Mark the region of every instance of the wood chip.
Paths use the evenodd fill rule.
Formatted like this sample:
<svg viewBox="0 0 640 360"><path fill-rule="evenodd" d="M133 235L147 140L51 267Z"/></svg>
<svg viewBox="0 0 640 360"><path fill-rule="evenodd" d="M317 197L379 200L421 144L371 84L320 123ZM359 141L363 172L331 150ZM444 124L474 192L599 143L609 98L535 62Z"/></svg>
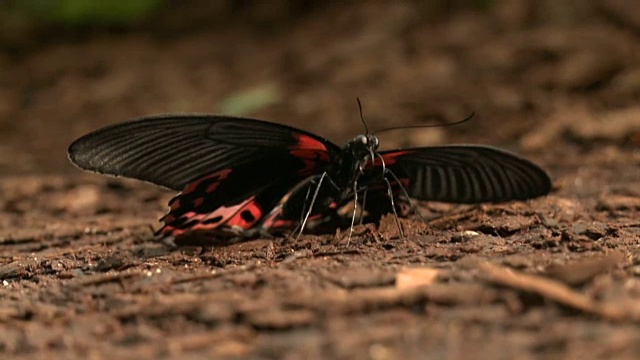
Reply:
<svg viewBox="0 0 640 360"><path fill-rule="evenodd" d="M428 286L433 284L437 277L440 271L436 269L423 267L421 268L404 268L399 271L396 275L395 284L397 289L404 289L422 286Z"/></svg>
<svg viewBox="0 0 640 360"><path fill-rule="evenodd" d="M0 266L0 279L18 278L21 277L28 276L30 270L39 266L41 262L38 259L33 258L29 259L24 259L6 264Z"/></svg>

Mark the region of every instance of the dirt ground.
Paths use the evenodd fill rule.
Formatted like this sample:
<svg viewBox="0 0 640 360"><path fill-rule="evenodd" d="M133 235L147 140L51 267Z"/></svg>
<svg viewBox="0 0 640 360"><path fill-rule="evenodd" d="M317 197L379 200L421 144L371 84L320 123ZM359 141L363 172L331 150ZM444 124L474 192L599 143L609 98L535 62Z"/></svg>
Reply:
<svg viewBox="0 0 640 360"><path fill-rule="evenodd" d="M640 359L640 19L637 4L625 1L563 2L499 1L488 9L434 9L419 2L363 2L356 5L319 6L292 16L273 17L241 14L238 21L219 18L207 23L199 12L174 10L160 16L160 23L125 31L88 31L80 36L40 34L41 38L8 42L0 55L0 349L2 358L127 359L167 358L338 359L588 359ZM82 173L67 162L66 147L75 138L98 127L142 115L169 112L219 112L227 109L230 97L266 91L273 100L246 115L302 127L340 143L362 132L355 99L361 97L370 127L456 121L475 111L477 118L460 126L392 133L381 138L383 147L465 143L491 144L516 151L544 166L552 176L555 190L550 196L526 202L475 206L424 204L423 213L437 218L428 225L403 218L409 236L400 239L393 218L357 227L349 245L343 234L306 235L295 241L261 239L225 247L183 247L173 250L150 239L172 194L152 185Z"/></svg>

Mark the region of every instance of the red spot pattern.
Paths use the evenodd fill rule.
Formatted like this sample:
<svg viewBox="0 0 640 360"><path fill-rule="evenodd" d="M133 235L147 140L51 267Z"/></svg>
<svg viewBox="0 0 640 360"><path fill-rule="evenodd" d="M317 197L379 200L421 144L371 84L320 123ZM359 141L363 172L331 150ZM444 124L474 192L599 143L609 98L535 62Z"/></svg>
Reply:
<svg viewBox="0 0 640 360"><path fill-rule="evenodd" d="M217 189L220 185L220 182L215 182L211 184L210 184L205 191L207 193L212 193L217 190Z"/></svg>
<svg viewBox="0 0 640 360"><path fill-rule="evenodd" d="M297 223L296 221L277 218L270 222L269 227L265 226L265 228L273 231L274 230L290 229L294 228Z"/></svg>
<svg viewBox="0 0 640 360"><path fill-rule="evenodd" d="M194 200L193 199L193 204L196 208L200 206L204 203L204 197L199 197Z"/></svg>
<svg viewBox="0 0 640 360"><path fill-rule="evenodd" d="M227 221L226 226L237 226L243 229L247 230L254 226L262 217L263 211L259 204L254 201L253 202L254 196L244 203L245 205L231 218ZM252 219L248 220L243 217L243 213L248 212L251 214Z"/></svg>
<svg viewBox="0 0 640 360"><path fill-rule="evenodd" d="M264 218L262 226L267 229L272 228L274 222L277 221L277 217L281 214L282 210L282 205L280 205L271 210L271 212Z"/></svg>
<svg viewBox="0 0 640 360"><path fill-rule="evenodd" d="M290 230L296 228L299 224L299 220L283 219L281 218L282 212L282 206L280 205L272 210L265 218L262 223L262 228L273 231L273 230L277 231ZM308 221L320 220L323 216L323 214L313 214L309 217ZM337 208L337 203L333 202L328 206L332 209Z"/></svg>
<svg viewBox="0 0 640 360"><path fill-rule="evenodd" d="M328 153L324 150L304 149L294 149L289 152L298 158L313 160L330 161L330 157Z"/></svg>
<svg viewBox="0 0 640 360"><path fill-rule="evenodd" d="M248 229L254 225L260 218L262 211L258 205L253 202L254 196L239 204L229 207L221 207L212 212L204 214L199 214L193 211L188 212L182 215L179 219L186 219L179 225L181 228L171 225L171 223L175 222L176 218L169 214L161 220L165 222L165 226L158 232L165 236L178 236L183 234L187 231L194 230L211 230L219 228L223 225L234 226L239 226L244 229ZM243 219L240 214L245 210L249 210L254 217L255 221L249 222ZM214 222L204 223L207 220L218 218L219 216L219 220Z"/></svg>
<svg viewBox="0 0 640 360"><path fill-rule="evenodd" d="M186 230L178 229L174 228L176 227L166 225L158 232L163 236L178 236L184 233L185 231Z"/></svg>
<svg viewBox="0 0 640 360"><path fill-rule="evenodd" d="M219 184L219 182L227 178L232 171L229 167L228 169L224 169L213 173L196 180L186 186L182 192L182 194L188 194L192 192L204 181L212 179L218 180L219 181L213 184ZM212 183L207 190L212 187Z"/></svg>
<svg viewBox="0 0 640 360"><path fill-rule="evenodd" d="M394 164L397 160L398 157L415 152L416 151L408 150L401 150L389 153L388 153L381 155L384 160L385 165L390 165ZM377 157L376 156L373 167L374 166L382 166L381 158Z"/></svg>
<svg viewBox="0 0 640 360"><path fill-rule="evenodd" d="M267 215L263 221L262 226L265 229L274 229L294 227L295 222L291 220L284 220L280 218L282 211L282 205L275 208Z"/></svg>
<svg viewBox="0 0 640 360"><path fill-rule="evenodd" d="M162 221L166 223L171 223L175 221L175 216L171 214L167 214L161 218L160 221Z"/></svg>
<svg viewBox="0 0 640 360"><path fill-rule="evenodd" d="M294 149L290 151L290 154L303 161L306 166L298 173L305 175L311 174L317 171L317 162L330 162L330 158L329 154L325 151L321 151L312 149Z"/></svg>
<svg viewBox="0 0 640 360"><path fill-rule="evenodd" d="M170 202L169 204L171 211L179 209L181 207L181 203L179 198L178 197L174 197Z"/></svg>
<svg viewBox="0 0 640 360"><path fill-rule="evenodd" d="M323 143L323 142L308 135L300 134L296 134L295 136L297 140L297 144L292 147L296 149L303 149L318 150L326 153L328 151L327 148Z"/></svg>

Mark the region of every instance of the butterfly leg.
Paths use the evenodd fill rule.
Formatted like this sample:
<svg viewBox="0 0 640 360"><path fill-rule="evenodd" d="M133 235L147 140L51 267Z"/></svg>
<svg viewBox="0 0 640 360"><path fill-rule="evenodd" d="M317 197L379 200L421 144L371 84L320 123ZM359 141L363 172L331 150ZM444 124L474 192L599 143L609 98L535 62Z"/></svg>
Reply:
<svg viewBox="0 0 640 360"><path fill-rule="evenodd" d="M392 187L387 177L385 175L384 180L387 185L388 195L391 203L391 207L393 211L397 227L398 227L399 233L401 238L405 238L405 236L400 222L399 219L396 208L393 195Z"/></svg>
<svg viewBox="0 0 640 360"><path fill-rule="evenodd" d="M307 212L306 205L309 201L308 201L310 196L312 187L310 185L307 189L304 201L303 202L303 207L300 213L300 220L296 226L289 234L286 239L287 243L297 231L299 232L295 239L298 239L302 232L307 219L309 215ZM308 211L310 212L313 205L312 203ZM311 183L313 186L314 181L311 179ZM317 192L318 188L315 190L317 194Z"/></svg>
<svg viewBox="0 0 640 360"><path fill-rule="evenodd" d="M364 191L361 209L362 209L361 214L360 213L359 225L362 225L364 220L364 211L366 208L366 202L367 198L368 188L365 188Z"/></svg>
<svg viewBox="0 0 640 360"><path fill-rule="evenodd" d="M309 198L311 194L311 190L312 188L310 185L307 189L304 201L302 210L300 213L300 222L301 224L304 220L304 217L307 211L306 206L309 202ZM312 179L311 184L315 183L314 182ZM297 227L296 230L297 232Z"/></svg>
<svg viewBox="0 0 640 360"><path fill-rule="evenodd" d="M358 199L358 190L357 192L358 187L357 178L356 179L353 186L354 198L353 202L354 204L351 222L349 234L347 243L347 247L350 243L351 237L352 237L353 229L354 228L357 209Z"/></svg>
<svg viewBox="0 0 640 360"><path fill-rule="evenodd" d="M386 175L391 174L401 187L406 195L407 193L397 177L391 170L386 167L386 164L384 159L381 155L376 153L380 160L382 165L382 177L385 182L387 186L388 196L390 200L392 209L399 232L400 238L405 238L397 212L393 195L393 192L391 184L388 179ZM408 201L411 203L411 199L407 196ZM371 156L373 162L373 153Z"/></svg>
<svg viewBox="0 0 640 360"><path fill-rule="evenodd" d="M300 229L297 236L296 235L296 240L301 236L306 224L313 209L316 200L323 182L326 176L327 177L328 176L327 172L323 172L319 180L313 195L310 205L300 226Z"/></svg>
<svg viewBox="0 0 640 360"><path fill-rule="evenodd" d="M415 204L411 199L406 189L402 184L399 179L390 169L386 168L385 169L385 174L387 174L391 175L398 185L407 199L412 211L419 216L422 221L428 226L428 222L422 215L418 210L417 206ZM387 183L389 187L389 191L391 191L390 184L386 176L384 178ZM394 213L395 211L395 206L394 208ZM393 202L393 197L392 200Z"/></svg>

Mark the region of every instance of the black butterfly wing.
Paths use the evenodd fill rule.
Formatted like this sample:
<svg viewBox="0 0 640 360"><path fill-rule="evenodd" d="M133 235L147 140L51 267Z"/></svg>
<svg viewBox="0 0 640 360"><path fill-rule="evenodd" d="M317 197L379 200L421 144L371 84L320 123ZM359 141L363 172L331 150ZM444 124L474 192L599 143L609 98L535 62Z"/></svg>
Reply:
<svg viewBox="0 0 640 360"><path fill-rule="evenodd" d="M313 172L311 161L317 158L326 161L339 151L338 146L316 135L288 126L252 119L205 115L161 115L108 126L83 136L71 144L68 151L70 160L80 168L104 174L138 179L180 191L190 182L204 175L254 162L260 157L266 162L272 159L291 157L302 159L303 171Z"/></svg>
<svg viewBox="0 0 640 360"><path fill-rule="evenodd" d="M492 147L471 145L451 145L449 146L429 147L390 151L380 153L386 167L391 172L386 176L393 184L394 193L402 194L398 183L403 185L410 197L420 200L470 204L486 202L501 202L513 200L525 200L548 194L551 189L551 180L544 170L530 161L512 153ZM378 158L370 170L370 182L373 187L385 192L386 186L379 181L374 181L375 172L382 171L382 161Z"/></svg>
<svg viewBox="0 0 640 360"><path fill-rule="evenodd" d="M69 156L72 162L81 168L103 174L133 178L149 182L183 192L171 201L171 211L163 218L165 226L160 232L166 235L180 233L187 229L200 227L213 228L223 225L236 226L247 229L259 220L286 194L289 188L310 175L321 172L339 150L336 145L320 137L292 127L251 119L203 115L169 116L165 115L140 119L103 128L86 135L75 141L69 148Z"/></svg>

